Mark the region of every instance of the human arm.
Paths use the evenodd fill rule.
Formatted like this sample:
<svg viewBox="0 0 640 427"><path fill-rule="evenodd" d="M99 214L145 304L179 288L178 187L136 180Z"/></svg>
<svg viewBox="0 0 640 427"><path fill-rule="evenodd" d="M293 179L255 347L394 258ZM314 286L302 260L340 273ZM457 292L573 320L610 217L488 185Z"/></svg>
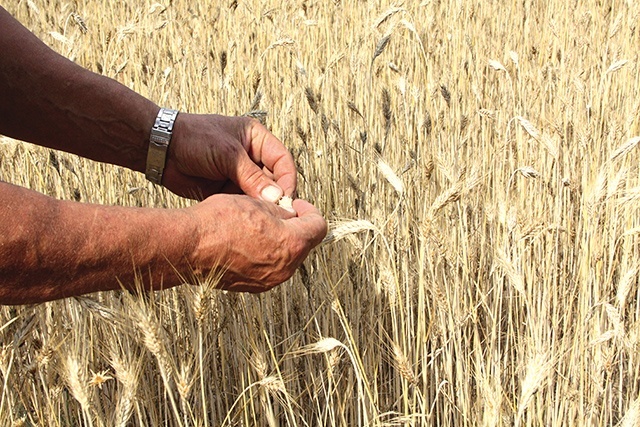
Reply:
<svg viewBox="0 0 640 427"><path fill-rule="evenodd" d="M57 200L28 189L0 182L0 304L18 304L42 302L70 296L134 286L137 279L145 289L166 289L183 283L177 271L188 277L190 271L205 275L218 267L224 273L219 283L220 288L237 291L260 292L267 290L290 278L312 248L318 244L326 233L326 222L312 205L301 200L294 201L297 216L269 203L253 199L247 196L215 195L191 207L182 209L160 209L107 206Z"/></svg>
<svg viewBox="0 0 640 427"><path fill-rule="evenodd" d="M29 190L0 182L0 303L9 304L36 302L133 285L137 273L146 289L168 288L182 283L176 271L186 275L191 271L205 274L219 267L224 269L219 287L240 291L259 292L269 289L290 277L308 253L326 235L326 223L314 207L301 200L294 201L294 214L258 199L275 201L281 194L293 195L296 184L296 172L292 158L280 141L257 122L248 118L180 113L176 122L162 184L178 194L207 200L186 209L157 209L104 206L57 200ZM158 106L113 80L87 71L49 49L0 7L0 133L52 148L64 150L92 159L124 166L141 172L145 169L149 132L158 110ZM275 194L265 198L261 192L276 182L278 186ZM222 193L244 193L249 196L218 194Z"/></svg>
<svg viewBox="0 0 640 427"><path fill-rule="evenodd" d="M73 153L91 159L123 166L141 172L145 171L150 129L160 108L156 104L114 80L85 69L54 52L0 7L0 122L0 133L40 145ZM274 201L282 194L293 195L296 187L296 172L292 157L281 142L257 121L244 117L232 117L179 113L169 150L163 185L181 196L201 199L219 192L244 193L254 197ZM263 196L263 189L275 185L275 194Z"/></svg>

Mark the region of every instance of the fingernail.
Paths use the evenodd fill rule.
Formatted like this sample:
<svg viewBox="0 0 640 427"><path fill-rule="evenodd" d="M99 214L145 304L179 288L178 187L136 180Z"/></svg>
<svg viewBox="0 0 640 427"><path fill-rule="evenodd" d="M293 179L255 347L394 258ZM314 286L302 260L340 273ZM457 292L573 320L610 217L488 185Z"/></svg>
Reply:
<svg viewBox="0 0 640 427"><path fill-rule="evenodd" d="M270 202L275 203L279 200L282 195L283 194L281 189L275 186L272 185L267 187L262 191L261 196L263 200Z"/></svg>

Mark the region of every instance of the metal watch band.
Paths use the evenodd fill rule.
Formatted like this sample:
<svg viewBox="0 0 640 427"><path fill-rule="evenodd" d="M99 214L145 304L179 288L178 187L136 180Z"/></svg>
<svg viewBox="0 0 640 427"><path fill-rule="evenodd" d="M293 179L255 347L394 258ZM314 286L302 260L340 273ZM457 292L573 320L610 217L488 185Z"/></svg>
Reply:
<svg viewBox="0 0 640 427"><path fill-rule="evenodd" d="M165 165L168 147L171 139L174 123L179 112L176 110L161 108L157 116L154 124L151 130L150 136L145 175L148 180L156 184L161 185L162 178Z"/></svg>

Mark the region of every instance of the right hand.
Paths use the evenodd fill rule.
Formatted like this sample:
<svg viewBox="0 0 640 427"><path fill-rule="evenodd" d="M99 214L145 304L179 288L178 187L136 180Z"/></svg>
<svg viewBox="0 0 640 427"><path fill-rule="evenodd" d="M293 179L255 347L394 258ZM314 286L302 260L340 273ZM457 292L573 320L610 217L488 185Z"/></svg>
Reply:
<svg viewBox="0 0 640 427"><path fill-rule="evenodd" d="M218 287L225 290L256 293L267 291L290 278L308 255L311 249L319 244L327 233L327 223L316 208L312 204L300 199L294 200L293 207L297 214L289 212L272 203L262 201L243 195L217 194L187 209L197 217L199 234L196 247L190 261L196 271L203 273L220 267L223 274Z"/></svg>

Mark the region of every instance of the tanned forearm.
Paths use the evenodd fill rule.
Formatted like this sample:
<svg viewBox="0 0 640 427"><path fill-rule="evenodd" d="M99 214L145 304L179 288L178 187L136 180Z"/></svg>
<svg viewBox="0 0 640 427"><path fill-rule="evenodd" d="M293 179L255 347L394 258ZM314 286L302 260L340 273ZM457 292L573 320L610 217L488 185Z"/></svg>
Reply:
<svg viewBox="0 0 640 427"><path fill-rule="evenodd" d="M142 172L145 167L149 133L159 109L157 105L112 79L90 72L53 51L15 20L7 11L0 7L0 108L0 133L14 138L73 153L91 159L127 167Z"/></svg>
<svg viewBox="0 0 640 427"><path fill-rule="evenodd" d="M165 288L180 284L179 274L194 273L205 275L225 269L217 285L224 289L247 292L263 292L290 278L314 246L318 245L326 233L326 223L317 209L303 200L295 200L291 210L282 209L274 203L282 194L292 195L296 187L296 171L293 158L281 142L259 123L242 118L226 118L221 116L181 114L176 122L162 183L175 194L208 196L199 203L184 209L156 209L112 207L56 200L33 191L0 182L0 304L32 303L134 285L137 275L141 275L140 285L147 289ZM145 169L149 134L158 111L158 106L115 81L85 70L51 50L0 7L0 134L140 171Z"/></svg>
<svg viewBox="0 0 640 427"><path fill-rule="evenodd" d="M0 287L0 304L19 304L40 302L98 291L118 289L122 286L134 287L136 273L141 275L139 285L147 289L167 288L181 283L174 269L183 272L189 271L190 263L189 257L197 243L197 227L191 215L186 210L114 207L57 200L28 189L0 182Z"/></svg>

